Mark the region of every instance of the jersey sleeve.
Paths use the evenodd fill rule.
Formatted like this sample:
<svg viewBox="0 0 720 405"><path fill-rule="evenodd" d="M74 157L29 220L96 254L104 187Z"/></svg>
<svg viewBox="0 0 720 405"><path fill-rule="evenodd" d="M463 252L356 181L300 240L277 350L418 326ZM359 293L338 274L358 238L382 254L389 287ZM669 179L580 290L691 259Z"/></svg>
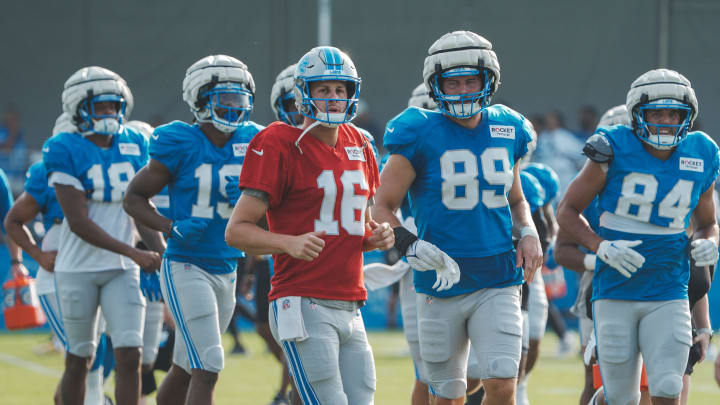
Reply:
<svg viewBox="0 0 720 405"><path fill-rule="evenodd" d="M270 209L278 206L282 201L287 181L288 170L286 153L282 144L276 140L273 131L274 127L270 127L254 137L250 143L244 160L239 182L240 189L249 188L263 191L268 194Z"/></svg>
<svg viewBox="0 0 720 405"><path fill-rule="evenodd" d="M529 120L518 114L519 118L519 130L516 136L515 148L514 152L515 154L514 158L516 162L534 151L536 144L535 140L537 136L533 127Z"/></svg>
<svg viewBox="0 0 720 405"><path fill-rule="evenodd" d="M4 171L0 168L0 229L5 234L4 221L5 217L13 203L13 198L8 179Z"/></svg>
<svg viewBox="0 0 720 405"><path fill-rule="evenodd" d="M720 170L720 152L717 145L708 135L703 133L706 137L707 142L709 151L708 154L710 155L708 159L709 161L708 175L707 176L706 181L703 185L702 192L706 191L713 183L717 178Z"/></svg>
<svg viewBox="0 0 720 405"><path fill-rule="evenodd" d="M43 162L37 162L30 167L26 175L25 188L25 192L31 196L37 203L40 207L44 207L47 203L48 193L47 194L48 186L48 179L44 169L42 166Z"/></svg>
<svg viewBox="0 0 720 405"><path fill-rule="evenodd" d="M81 173L77 173L77 169L74 163L72 152L65 137L63 135L65 134L60 134L47 140L43 148L43 161L47 169L47 175L57 172L66 174L79 180Z"/></svg>
<svg viewBox="0 0 720 405"><path fill-rule="evenodd" d="M422 112L415 107L410 107L387 123L383 139L383 143L385 148L389 154L398 154L408 159L415 169L422 165L422 158L418 148L420 148L418 136L419 128L422 121L420 121Z"/></svg>
<svg viewBox="0 0 720 405"><path fill-rule="evenodd" d="M176 172L182 158L185 152L184 138L172 130L174 123L170 123L156 128L153 133L149 145L149 157L161 163L165 166L172 172Z"/></svg>

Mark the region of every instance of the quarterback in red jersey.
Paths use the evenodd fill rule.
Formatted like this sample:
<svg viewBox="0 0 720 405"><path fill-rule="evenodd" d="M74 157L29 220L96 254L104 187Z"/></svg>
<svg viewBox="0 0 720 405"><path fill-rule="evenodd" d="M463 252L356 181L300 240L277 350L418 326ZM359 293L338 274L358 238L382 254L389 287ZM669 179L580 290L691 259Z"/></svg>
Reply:
<svg viewBox="0 0 720 405"><path fill-rule="evenodd" d="M359 309L367 297L362 278L362 252L374 249L388 249L394 245L394 234L387 223L379 224L370 218L369 204L379 184L379 174L372 147L365 136L349 122L356 115L360 81L352 61L346 54L333 47L316 47L302 57L294 71L297 110L306 117L302 129L276 121L257 135L248 146L240 181L243 193L232 214L226 232L227 243L251 254L274 254L275 264L270 295L270 324L273 335L284 349L303 403L372 404L375 388L374 362ZM264 230L256 224L266 214L269 231Z"/></svg>

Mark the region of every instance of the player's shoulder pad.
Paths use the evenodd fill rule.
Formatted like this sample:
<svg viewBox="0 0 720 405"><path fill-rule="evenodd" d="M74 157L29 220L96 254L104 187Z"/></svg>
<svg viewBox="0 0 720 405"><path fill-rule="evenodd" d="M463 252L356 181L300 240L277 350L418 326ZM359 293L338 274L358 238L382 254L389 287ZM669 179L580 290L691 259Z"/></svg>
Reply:
<svg viewBox="0 0 720 405"><path fill-rule="evenodd" d="M246 121L244 124L239 127L239 129L253 134L253 135L258 133L261 131L266 128L266 127L253 121Z"/></svg>
<svg viewBox="0 0 720 405"><path fill-rule="evenodd" d="M687 138L682 142L688 142L692 143L692 148L695 150L700 150L704 153L717 154L719 149L717 143L706 133L702 131L692 131L687 134Z"/></svg>
<svg viewBox="0 0 720 405"><path fill-rule="evenodd" d="M370 132L363 128L358 127L358 126L353 123L348 123L348 125L357 130L371 142L375 142L375 138L370 134Z"/></svg>
<svg viewBox="0 0 720 405"><path fill-rule="evenodd" d="M612 146L608 138L608 133L601 127L596 132L596 133L589 137L586 142L582 152L586 156L591 160L597 163L610 163L612 160L614 155Z"/></svg>
<svg viewBox="0 0 720 405"><path fill-rule="evenodd" d="M525 133L525 138L529 144L529 149L534 149L534 143L537 138L532 123L528 119L518 112L502 104L495 104L486 108L486 116L490 125L504 125L517 127L520 130Z"/></svg>
<svg viewBox="0 0 720 405"><path fill-rule="evenodd" d="M251 146L260 147L268 146L278 151L288 149L294 145L301 132L294 127L280 121L275 121L257 133L250 142Z"/></svg>
<svg viewBox="0 0 720 405"><path fill-rule="evenodd" d="M201 132L198 127L181 121L174 121L169 123L156 127L151 136L150 142L152 149L161 148L187 148L187 143L194 141L197 132Z"/></svg>
<svg viewBox="0 0 720 405"><path fill-rule="evenodd" d="M384 137L384 145L390 145L394 144L399 145L414 143L418 138L422 138L424 134L432 129L440 113L423 109L416 107L409 107L388 122Z"/></svg>
<svg viewBox="0 0 720 405"><path fill-rule="evenodd" d="M124 126L124 131L120 135L120 139L126 138L124 139L135 143L146 143L147 139L142 133L129 126Z"/></svg>

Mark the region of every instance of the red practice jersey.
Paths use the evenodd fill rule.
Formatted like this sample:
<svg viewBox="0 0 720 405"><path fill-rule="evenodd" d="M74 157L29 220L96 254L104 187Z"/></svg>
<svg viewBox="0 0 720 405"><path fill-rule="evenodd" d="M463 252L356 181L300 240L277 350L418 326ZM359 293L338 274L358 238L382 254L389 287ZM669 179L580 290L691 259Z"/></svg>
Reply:
<svg viewBox="0 0 720 405"><path fill-rule="evenodd" d="M270 301L285 296L296 296L353 301L367 299L362 277L362 243L365 231L365 207L379 185L379 173L371 144L354 126L346 124L339 125L337 145L333 148L307 133L297 147L295 143L303 130L276 121L255 136L248 147L240 179L240 187L261 190L269 194L268 225L272 233L299 235L315 231L326 231L325 246L318 257L309 262L284 254L274 254L274 274L271 281Z"/></svg>

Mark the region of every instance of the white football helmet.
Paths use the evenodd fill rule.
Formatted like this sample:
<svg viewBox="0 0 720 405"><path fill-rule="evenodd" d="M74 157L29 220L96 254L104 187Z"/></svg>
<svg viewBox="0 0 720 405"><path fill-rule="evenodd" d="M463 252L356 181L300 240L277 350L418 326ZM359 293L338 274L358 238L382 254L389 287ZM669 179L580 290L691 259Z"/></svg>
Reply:
<svg viewBox="0 0 720 405"><path fill-rule="evenodd" d="M440 110L453 117L464 119L475 115L488 105L500 82L500 68L498 60L490 42L481 36L469 31L454 31L444 35L430 47L424 62L423 75L424 82L427 87L430 97L435 100ZM444 94L441 87L441 79L460 76L479 76L482 81L482 88L479 92L453 95Z"/></svg>
<svg viewBox="0 0 720 405"><path fill-rule="evenodd" d="M665 69L656 69L644 73L633 82L627 95L626 106L633 129L640 139L658 149L670 149L678 144L683 140L698 114L699 108L697 98L689 80L676 71ZM649 124L646 120L645 115L647 111L654 109L675 109L680 111L683 118L680 124L675 125L665 124ZM656 127L656 134L652 134L649 127ZM668 133L664 128L674 130L673 134Z"/></svg>
<svg viewBox="0 0 720 405"><path fill-rule="evenodd" d="M244 63L235 58L225 55L211 55L201 59L193 64L187 69L183 84L183 100L187 103L197 122L202 123L211 123L220 131L227 133L233 132L248 119L253 107L253 102L255 86L252 76Z"/></svg>
<svg viewBox="0 0 720 405"><path fill-rule="evenodd" d="M281 121L293 126L300 127L303 123L303 119L297 110L289 112L285 105L295 106L294 78L294 74L297 64L293 64L285 68L279 73L271 90L271 107L275 114L277 120Z"/></svg>
<svg viewBox="0 0 720 405"><path fill-rule="evenodd" d="M52 137L60 133L74 133L79 131L73 122L71 116L64 112L56 119L54 126L52 130Z"/></svg>
<svg viewBox="0 0 720 405"><path fill-rule="evenodd" d="M298 63L294 73L295 85L294 89L296 106L301 114L314 120L327 127L336 127L343 123L349 122L357 115L357 107L360 91L361 80L351 59L345 53L334 47L324 46L314 48L305 54ZM310 83L317 81L341 81L346 83L348 99L339 99L313 98L310 92ZM346 105L344 112L332 113L328 111L330 101L344 101ZM325 112L320 112L317 107L318 103L325 103Z"/></svg>
<svg viewBox="0 0 720 405"><path fill-rule="evenodd" d="M147 139L149 140L154 132L154 128L150 124L143 121L136 120L132 120L124 124L128 127L131 128L140 133Z"/></svg>
<svg viewBox="0 0 720 405"><path fill-rule="evenodd" d="M408 102L408 107L416 107L431 110L437 110L437 105L433 99L429 96L427 88L424 83L421 83L413 90L410 98Z"/></svg>
<svg viewBox="0 0 720 405"><path fill-rule="evenodd" d="M621 125L630 126L630 118L628 114L626 105L622 104L613 107L607 110L602 116L599 121L597 126L600 127L602 126L607 127L617 125Z"/></svg>
<svg viewBox="0 0 720 405"><path fill-rule="evenodd" d="M123 121L130 116L133 106L133 97L124 79L110 70L97 66L83 67L73 74L65 83L62 97L63 111L71 117L73 122L84 136L93 134L114 135L121 131ZM95 114L96 104L106 102L117 103L116 114Z"/></svg>

